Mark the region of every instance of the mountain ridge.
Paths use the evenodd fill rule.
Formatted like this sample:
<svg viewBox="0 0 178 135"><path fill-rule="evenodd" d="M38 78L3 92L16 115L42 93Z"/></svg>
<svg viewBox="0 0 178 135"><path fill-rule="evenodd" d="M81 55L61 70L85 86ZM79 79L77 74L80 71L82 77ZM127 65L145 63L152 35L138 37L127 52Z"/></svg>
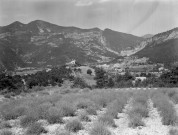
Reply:
<svg viewBox="0 0 178 135"><path fill-rule="evenodd" d="M141 37L145 39L146 39L150 38L154 36L153 34L146 34Z"/></svg>
<svg viewBox="0 0 178 135"><path fill-rule="evenodd" d="M160 33L159 33L148 39L142 42L141 43L142 47L143 45L143 49L142 49L133 55L138 57L140 57L138 58L145 57L149 58L150 61L157 63L162 63L168 65L170 65L176 62L178 62L178 29L177 27L170 30Z"/></svg>
<svg viewBox="0 0 178 135"><path fill-rule="evenodd" d="M113 31L109 29L102 30L98 28L87 29L83 29L75 27L65 27L50 23L45 21L40 20L36 20L25 24L17 21L11 24L4 26L0 28L0 44L4 49L4 53L3 58L0 58L1 65L7 69L13 70L16 68L23 66L43 67L48 65L55 66L64 64L72 59L75 59L81 63L99 63L109 61L119 56L121 51L130 49L135 47L144 39L139 37L129 34ZM3 64L4 62L4 58L7 63L11 63L11 65ZM13 52L13 55L11 55L7 52ZM8 59L14 60L16 62L12 62ZM14 59L17 57L18 59Z"/></svg>

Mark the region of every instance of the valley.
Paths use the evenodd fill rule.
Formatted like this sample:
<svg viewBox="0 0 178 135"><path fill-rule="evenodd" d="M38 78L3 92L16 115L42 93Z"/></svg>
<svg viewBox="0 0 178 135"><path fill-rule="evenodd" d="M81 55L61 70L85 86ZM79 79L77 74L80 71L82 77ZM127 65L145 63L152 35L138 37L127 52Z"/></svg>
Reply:
<svg viewBox="0 0 178 135"><path fill-rule="evenodd" d="M0 135L178 135L178 7L178 0L0 0Z"/></svg>

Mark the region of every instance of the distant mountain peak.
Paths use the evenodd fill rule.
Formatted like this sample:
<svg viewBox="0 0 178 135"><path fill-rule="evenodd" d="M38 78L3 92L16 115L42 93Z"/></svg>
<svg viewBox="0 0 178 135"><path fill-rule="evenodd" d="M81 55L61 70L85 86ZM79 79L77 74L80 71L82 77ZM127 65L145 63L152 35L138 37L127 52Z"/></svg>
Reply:
<svg viewBox="0 0 178 135"><path fill-rule="evenodd" d="M101 31L98 27L94 27L93 29L92 27L92 30L97 31Z"/></svg>
<svg viewBox="0 0 178 135"><path fill-rule="evenodd" d="M8 27L23 27L24 24L18 21L16 21L12 23L8 25L6 26Z"/></svg>
<svg viewBox="0 0 178 135"><path fill-rule="evenodd" d="M31 21L31 22L27 24L29 25L35 25L42 26L51 24L51 23L41 20L37 20L33 21Z"/></svg>

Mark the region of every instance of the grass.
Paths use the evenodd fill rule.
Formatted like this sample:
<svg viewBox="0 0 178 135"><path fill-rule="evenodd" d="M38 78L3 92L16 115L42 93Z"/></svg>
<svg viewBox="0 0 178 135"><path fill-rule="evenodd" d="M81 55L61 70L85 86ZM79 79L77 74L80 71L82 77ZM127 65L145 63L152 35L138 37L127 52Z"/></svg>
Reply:
<svg viewBox="0 0 178 135"><path fill-rule="evenodd" d="M94 106L94 102L93 102L89 99L79 98L81 99L77 99L77 101L75 103L76 108L79 109L84 109L88 108L92 106Z"/></svg>
<svg viewBox="0 0 178 135"><path fill-rule="evenodd" d="M7 130L3 130L1 133L1 135L13 135L13 133L11 131Z"/></svg>
<svg viewBox="0 0 178 135"><path fill-rule="evenodd" d="M70 104L72 103L65 101L61 101L63 102L58 102L56 103L56 107L58 107L61 112L61 115L64 116L75 116L76 108L72 105L74 104Z"/></svg>
<svg viewBox="0 0 178 135"><path fill-rule="evenodd" d="M143 118L145 118L149 116L149 112L147 106L145 106L139 103L134 103L132 107L134 108L128 113L135 114L136 113L137 114Z"/></svg>
<svg viewBox="0 0 178 135"><path fill-rule="evenodd" d="M23 127L27 127L31 125L37 121L38 120L34 117L29 115L30 116L25 116L20 119L20 125Z"/></svg>
<svg viewBox="0 0 178 135"><path fill-rule="evenodd" d="M117 98L117 96L122 92L117 92L113 90L107 90L109 91L103 90L95 90L97 91L93 92L89 95L92 101L94 101L97 107L98 106L99 108L103 108L105 107Z"/></svg>
<svg viewBox="0 0 178 135"><path fill-rule="evenodd" d="M133 97L134 101L134 103L138 103L144 105L142 106L147 106L147 102L149 97L149 93L144 91L138 91L140 92L136 92Z"/></svg>
<svg viewBox="0 0 178 135"><path fill-rule="evenodd" d="M169 135L178 135L178 129L173 129L172 127L169 131Z"/></svg>
<svg viewBox="0 0 178 135"><path fill-rule="evenodd" d="M33 110L34 108L34 110L37 114L38 115L38 119L46 119L48 116L48 111L49 109L52 105L48 103L43 103L39 105L32 108Z"/></svg>
<svg viewBox="0 0 178 135"><path fill-rule="evenodd" d="M87 112L83 112L79 115L79 119L82 121L87 121L88 122L92 120L90 119Z"/></svg>
<svg viewBox="0 0 178 135"><path fill-rule="evenodd" d="M176 104L178 104L178 94L177 90L173 89L169 90L167 90L166 89L165 94L167 94L170 99Z"/></svg>
<svg viewBox="0 0 178 135"><path fill-rule="evenodd" d="M0 123L0 129L11 128L12 128L12 127L9 122L5 121L4 121Z"/></svg>
<svg viewBox="0 0 178 135"><path fill-rule="evenodd" d="M21 107L15 105L15 108L13 104L6 104L0 108L2 117L3 117L3 119L7 120L16 119L20 116L24 115L26 112L27 108L23 106L19 106Z"/></svg>
<svg viewBox="0 0 178 135"><path fill-rule="evenodd" d="M141 126L145 126L145 124L142 120L140 116L137 114L133 115L132 117L130 117L129 121L130 119L129 123L129 127L135 128Z"/></svg>
<svg viewBox="0 0 178 135"><path fill-rule="evenodd" d="M91 106L93 107L88 107L86 110L86 112L90 115L97 115L97 113L96 109L97 111L96 107Z"/></svg>
<svg viewBox="0 0 178 135"><path fill-rule="evenodd" d="M37 123L34 123L30 126L28 128L26 132L27 135L40 135L42 133L47 133L47 132L44 128L44 126L43 128L41 124L36 122Z"/></svg>
<svg viewBox="0 0 178 135"><path fill-rule="evenodd" d="M109 115L114 116L112 117L117 118L118 113L121 113L123 109L127 102L128 98L128 97L123 95L122 93L121 95L117 97L117 99L110 103L107 107L107 112L105 112Z"/></svg>
<svg viewBox="0 0 178 135"><path fill-rule="evenodd" d="M53 108L49 108L48 113L47 120L50 124L63 123L63 121L61 113L56 107L51 107Z"/></svg>
<svg viewBox="0 0 178 135"><path fill-rule="evenodd" d="M70 135L70 132L68 131L64 131L60 132L55 134L56 135Z"/></svg>
<svg viewBox="0 0 178 135"><path fill-rule="evenodd" d="M111 115L106 115L108 114L104 115L98 118L98 122L108 126L115 127L116 127L116 125L114 119Z"/></svg>
<svg viewBox="0 0 178 135"><path fill-rule="evenodd" d="M73 132L78 132L78 131L83 129L82 123L77 119L70 121L66 123L65 127L68 131Z"/></svg>
<svg viewBox="0 0 178 135"><path fill-rule="evenodd" d="M127 112L129 116L129 127L135 128L141 126L145 126L145 124L142 119L143 118L144 118L148 117L149 113L147 102L148 100L148 93L140 91L135 93L134 92L132 106L131 110L130 110Z"/></svg>
<svg viewBox="0 0 178 135"><path fill-rule="evenodd" d="M91 130L89 134L90 135L111 135L111 133L106 127L106 126L100 123L96 123L92 129Z"/></svg>
<svg viewBox="0 0 178 135"><path fill-rule="evenodd" d="M160 115L162 116L162 123L165 125L176 125L178 122L178 118L176 114L176 111L172 104L170 102L168 97L162 93L160 92L154 92L156 93L152 96L152 100L154 104L154 106L158 108L158 111L160 111Z"/></svg>

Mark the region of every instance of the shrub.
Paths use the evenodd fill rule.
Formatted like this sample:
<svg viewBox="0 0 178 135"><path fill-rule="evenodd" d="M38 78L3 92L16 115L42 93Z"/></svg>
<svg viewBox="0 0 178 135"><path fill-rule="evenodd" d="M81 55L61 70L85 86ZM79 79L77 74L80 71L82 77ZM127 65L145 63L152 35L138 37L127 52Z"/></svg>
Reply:
<svg viewBox="0 0 178 135"><path fill-rule="evenodd" d="M178 102L178 92L175 90L166 90L166 93L171 100L175 103L177 104Z"/></svg>
<svg viewBox="0 0 178 135"><path fill-rule="evenodd" d="M57 133L54 135L70 135L70 132L66 131L62 131L62 132Z"/></svg>
<svg viewBox="0 0 178 135"><path fill-rule="evenodd" d="M148 117L148 113L149 113L147 106L147 100L144 99L139 96L136 96L136 98L134 94L134 100L132 104L132 108L128 113L130 122L129 120L129 127L135 128L136 127L141 126L145 126L145 124L142 120L143 117Z"/></svg>
<svg viewBox="0 0 178 135"><path fill-rule="evenodd" d="M101 90L97 90L90 93L90 97L93 102L95 103L96 107L101 108L105 107L111 103L113 101L119 96L120 98L119 94L121 94L121 92L117 92L114 90L107 90L103 89Z"/></svg>
<svg viewBox="0 0 178 135"><path fill-rule="evenodd" d="M23 106L17 106L16 108L15 106L14 112L18 117L24 115L25 115L26 111L27 111L27 107Z"/></svg>
<svg viewBox="0 0 178 135"><path fill-rule="evenodd" d="M30 118L35 119L36 121L43 118L41 116L42 111L41 113L40 110L39 110L37 105L33 107L29 107L29 108L25 116L26 116Z"/></svg>
<svg viewBox="0 0 178 135"><path fill-rule="evenodd" d="M35 108L35 110L37 113L39 119L46 119L48 116L48 111L49 109L52 105L50 103L46 102L47 103L43 103L39 105Z"/></svg>
<svg viewBox="0 0 178 135"><path fill-rule="evenodd" d="M132 115L132 117L130 117L129 126L130 127L135 128L139 126L145 126L145 123L144 123L139 115Z"/></svg>
<svg viewBox="0 0 178 135"><path fill-rule="evenodd" d="M83 129L82 123L78 120L76 119L71 121L70 121L66 124L65 128L69 131L76 132L82 129Z"/></svg>
<svg viewBox="0 0 178 135"><path fill-rule="evenodd" d="M81 89L88 87L88 85L85 81L85 80L79 77L75 77L77 78L74 78L74 81L72 87L75 88L83 88Z"/></svg>
<svg viewBox="0 0 178 135"><path fill-rule="evenodd" d="M92 90L89 88L86 88L82 89L82 92L90 92Z"/></svg>
<svg viewBox="0 0 178 135"><path fill-rule="evenodd" d="M60 94L66 94L71 92L71 89L69 88L63 88L61 89L60 90Z"/></svg>
<svg viewBox="0 0 178 135"><path fill-rule="evenodd" d="M62 102L58 102L56 105L59 109L61 113L62 116L74 116L75 114L76 109L70 102L64 101Z"/></svg>
<svg viewBox="0 0 178 135"><path fill-rule="evenodd" d="M127 95L119 94L119 97L118 95L117 99L112 102L107 106L107 110L106 114L108 114L114 117L115 118L117 118L118 113L121 113L123 109L127 102L128 98L128 96Z"/></svg>
<svg viewBox="0 0 178 135"><path fill-rule="evenodd" d="M47 119L47 120L50 124L63 123L63 121L61 117L62 116L54 115L50 115Z"/></svg>
<svg viewBox="0 0 178 135"><path fill-rule="evenodd" d="M142 106L147 106L148 97L148 93L144 92L136 92L134 95L133 100L134 98L134 103L138 104L137 103L144 105Z"/></svg>
<svg viewBox="0 0 178 135"><path fill-rule="evenodd" d="M117 118L118 113L122 111L123 107L122 104L118 104L120 103L116 100L110 104L107 108L107 110L106 114L108 114L114 117L115 118Z"/></svg>
<svg viewBox="0 0 178 135"><path fill-rule="evenodd" d="M92 135L111 135L111 133L105 126L100 123L99 123L95 124L95 125L91 130L89 134Z"/></svg>
<svg viewBox="0 0 178 135"><path fill-rule="evenodd" d="M3 118L6 120L16 119L20 116L24 115L27 109L26 107L21 107L23 106L19 107L14 107L10 105L6 105L8 106L3 106L5 107L1 108L2 109L1 113Z"/></svg>
<svg viewBox="0 0 178 135"><path fill-rule="evenodd" d="M98 118L98 122L102 123L102 124L114 127L116 127L113 117L109 115L104 115Z"/></svg>
<svg viewBox="0 0 178 135"><path fill-rule="evenodd" d="M85 109L89 107L94 105L94 101L93 103L92 101L88 99L81 98L77 100L75 104L75 105L78 109L83 108L81 109Z"/></svg>
<svg viewBox="0 0 178 135"><path fill-rule="evenodd" d="M133 114L137 113L138 114L142 117L148 117L149 112L148 109L149 108L145 108L147 107L142 105L143 104L136 103L134 105L133 103L133 108L129 113Z"/></svg>
<svg viewBox="0 0 178 135"><path fill-rule="evenodd" d="M107 106L108 102L108 98L104 96L98 95L97 95L93 98L96 98L94 100L96 104L97 105L102 108Z"/></svg>
<svg viewBox="0 0 178 135"><path fill-rule="evenodd" d="M5 121L1 123L0 124L0 129L8 128L12 128L12 127L9 122L5 122Z"/></svg>
<svg viewBox="0 0 178 135"><path fill-rule="evenodd" d="M169 135L178 135L178 130L177 129L173 129L173 128L169 130Z"/></svg>
<svg viewBox="0 0 178 135"><path fill-rule="evenodd" d="M114 109L114 108L110 110L108 109L105 114L106 115L107 115L111 116L116 119L118 118L118 113L117 109Z"/></svg>
<svg viewBox="0 0 178 135"><path fill-rule="evenodd" d="M178 94L177 92L174 96L173 94L172 101L177 104L178 104Z"/></svg>
<svg viewBox="0 0 178 135"><path fill-rule="evenodd" d="M92 74L92 70L90 69L88 69L87 72L87 74L91 75Z"/></svg>
<svg viewBox="0 0 178 135"><path fill-rule="evenodd" d="M28 126L27 132L26 130L27 135L35 135L33 134L37 135L40 135L42 133L47 133L47 131L42 127L40 123L33 123L29 128Z"/></svg>
<svg viewBox="0 0 178 135"><path fill-rule="evenodd" d="M37 121L37 119L35 117L31 116L27 116L29 115L25 116L24 117L20 119L20 125L23 127L27 127L31 125Z"/></svg>
<svg viewBox="0 0 178 135"><path fill-rule="evenodd" d="M162 117L162 121L164 125L176 125L177 123L178 117L177 117L175 108L173 106L169 101L168 97L167 97L161 93L159 93L161 92L157 93L152 97L152 101L153 101L155 107L157 107L160 112L160 114Z"/></svg>
<svg viewBox="0 0 178 135"><path fill-rule="evenodd" d="M86 112L90 115L97 115L96 108L97 107L88 107L86 110Z"/></svg>
<svg viewBox="0 0 178 135"><path fill-rule="evenodd" d="M60 111L56 108L52 107L54 108L49 108L48 112L47 121L51 124L59 123L63 123L63 122Z"/></svg>
<svg viewBox="0 0 178 135"><path fill-rule="evenodd" d="M12 132L8 130L5 130L1 132L1 135L13 135L13 133Z"/></svg>
<svg viewBox="0 0 178 135"><path fill-rule="evenodd" d="M84 113L81 113L79 117L81 121L91 121L90 118L89 118L87 113L86 112L82 112Z"/></svg>

